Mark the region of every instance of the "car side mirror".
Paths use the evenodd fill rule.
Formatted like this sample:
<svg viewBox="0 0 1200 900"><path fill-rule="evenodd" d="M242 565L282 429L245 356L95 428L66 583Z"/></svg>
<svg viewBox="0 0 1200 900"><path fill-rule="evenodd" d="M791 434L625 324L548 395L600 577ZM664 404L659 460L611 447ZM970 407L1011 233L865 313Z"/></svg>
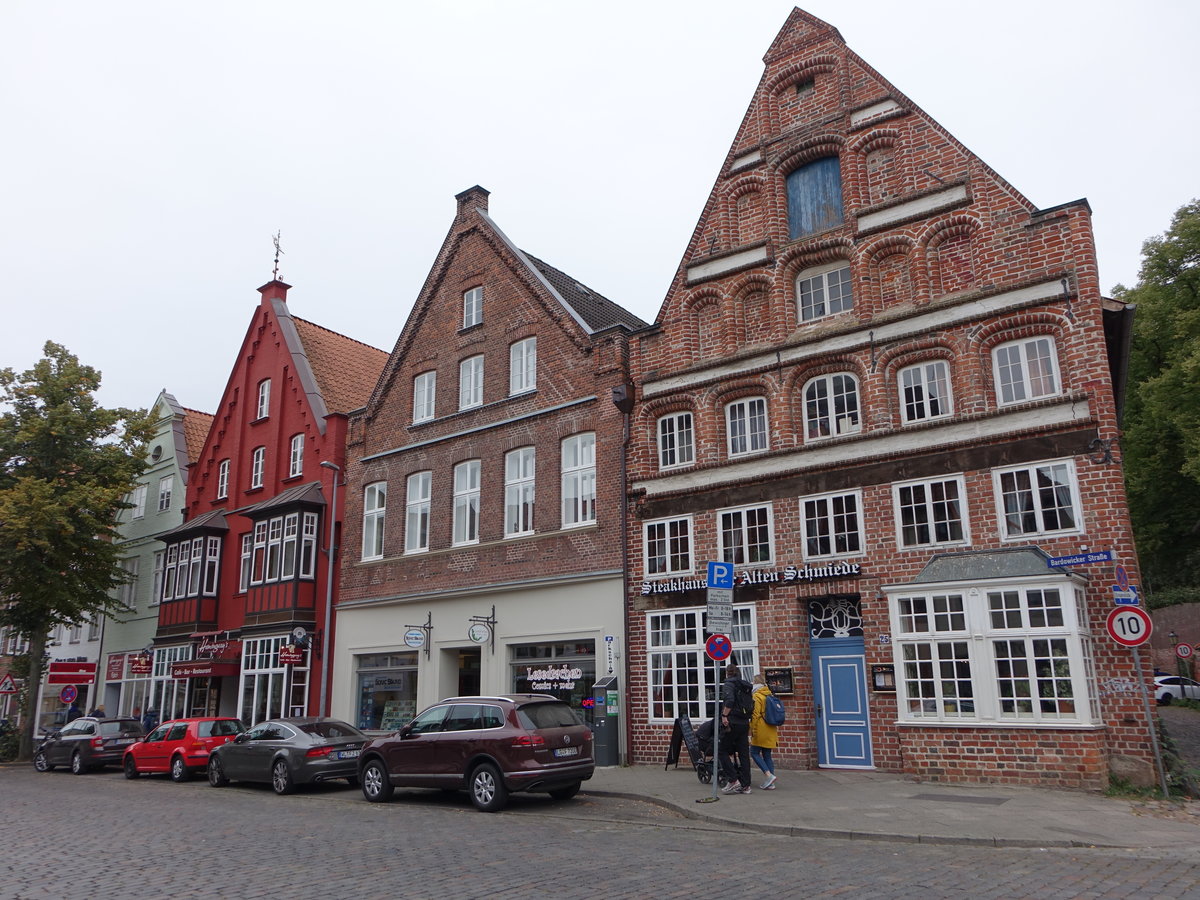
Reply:
<svg viewBox="0 0 1200 900"><path fill-rule="evenodd" d="M234 743L245 743L247 739L248 732L242 732L237 735L233 740Z"/></svg>
<svg viewBox="0 0 1200 900"><path fill-rule="evenodd" d="M413 736L412 729L412 723L408 723L400 728L398 734L401 739L405 739Z"/></svg>

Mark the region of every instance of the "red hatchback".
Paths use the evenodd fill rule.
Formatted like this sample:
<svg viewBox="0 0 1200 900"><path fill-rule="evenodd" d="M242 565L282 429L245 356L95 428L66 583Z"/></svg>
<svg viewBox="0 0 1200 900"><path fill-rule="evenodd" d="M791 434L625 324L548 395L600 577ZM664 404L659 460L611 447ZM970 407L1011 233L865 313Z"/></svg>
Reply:
<svg viewBox="0 0 1200 900"><path fill-rule="evenodd" d="M229 717L194 717L172 720L161 724L142 740L132 745L124 754L124 773L127 778L134 779L145 773L169 773L172 780L178 782L186 781L196 772L206 769L211 751L230 741L246 730L240 719Z"/></svg>

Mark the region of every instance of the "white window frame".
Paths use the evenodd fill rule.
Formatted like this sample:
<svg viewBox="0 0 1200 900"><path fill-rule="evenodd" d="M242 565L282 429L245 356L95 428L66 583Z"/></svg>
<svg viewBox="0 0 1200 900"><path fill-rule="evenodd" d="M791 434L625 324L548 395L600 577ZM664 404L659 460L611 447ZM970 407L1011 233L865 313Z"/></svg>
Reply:
<svg viewBox="0 0 1200 900"><path fill-rule="evenodd" d="M769 420L766 399L761 396L740 398L727 404L725 410L728 456L739 457L760 453L769 450Z"/></svg>
<svg viewBox="0 0 1200 900"><path fill-rule="evenodd" d="M302 476L303 472L304 445L305 441L303 432L293 435L290 442L289 457L289 478Z"/></svg>
<svg viewBox="0 0 1200 900"><path fill-rule="evenodd" d="M857 376L848 372L837 372L813 377L804 385L804 430L806 443L860 433L862 429L862 414L860 388Z"/></svg>
<svg viewBox="0 0 1200 900"><path fill-rule="evenodd" d="M998 345L992 350L993 373L998 405L1002 407L1060 395L1062 391L1056 342L1051 336L1039 335Z"/></svg>
<svg viewBox="0 0 1200 900"><path fill-rule="evenodd" d="M412 423L416 424L432 420L435 416L436 390L436 369L417 374L413 381L413 398Z"/></svg>
<svg viewBox="0 0 1200 900"><path fill-rule="evenodd" d="M505 503L504 536L508 538L534 534L535 491L536 464L534 447L523 447L508 452L505 456Z"/></svg>
<svg viewBox="0 0 1200 900"><path fill-rule="evenodd" d="M159 485L158 512L170 511L171 505L174 482L174 475L167 475L160 478Z"/></svg>
<svg viewBox="0 0 1200 900"><path fill-rule="evenodd" d="M964 477L960 474L948 477L900 482L892 484L892 491L896 544L899 549L914 549L944 546L962 546L970 543L968 506ZM958 536L953 535L957 522ZM911 515L905 516L906 510L911 510Z"/></svg>
<svg viewBox="0 0 1200 900"><path fill-rule="evenodd" d="M430 549L430 527L432 472L424 471L408 475L406 489L405 553L409 554L426 552Z"/></svg>
<svg viewBox="0 0 1200 900"><path fill-rule="evenodd" d="M459 409L463 410L477 407L483 404L484 368L484 355L476 355L461 361L459 367Z"/></svg>
<svg viewBox="0 0 1200 900"><path fill-rule="evenodd" d="M659 464L659 468L663 470L689 466L695 463L695 441L694 418L691 411L682 411L663 415L657 420L656 429Z"/></svg>
<svg viewBox="0 0 1200 900"><path fill-rule="evenodd" d="M156 550L153 555L153 575L150 602L151 607L158 604L161 600L163 588L163 583L165 574L166 554L166 550Z"/></svg>
<svg viewBox="0 0 1200 900"><path fill-rule="evenodd" d="M363 517L362 560L382 559L384 555L385 523L387 500L387 481L377 481L366 485L363 490Z"/></svg>
<svg viewBox="0 0 1200 900"><path fill-rule="evenodd" d="M917 724L937 723L1003 727L1090 726L1101 723L1091 641L1082 589L1063 578L1031 578L978 584L914 585L915 590L888 590L899 721Z"/></svg>
<svg viewBox="0 0 1200 900"><path fill-rule="evenodd" d="M691 515L650 520L643 523L643 570L645 579L652 580L693 573L695 566L694 523Z"/></svg>
<svg viewBox="0 0 1200 900"><path fill-rule="evenodd" d="M537 352L536 347L536 335L517 341L510 346L510 365L509 392L510 396L535 390L537 382L536 373Z"/></svg>
<svg viewBox="0 0 1200 900"><path fill-rule="evenodd" d="M717 510L716 517L719 559L740 567L755 567L772 565L774 560L773 543L774 528L773 523L773 503L763 503Z"/></svg>
<svg viewBox="0 0 1200 900"><path fill-rule="evenodd" d="M265 447L260 446L254 449L252 453L252 457L250 487L252 490L262 488L264 484L265 462Z"/></svg>
<svg viewBox="0 0 1200 900"><path fill-rule="evenodd" d="M468 328L482 323L483 286L478 286L463 292L463 329Z"/></svg>
<svg viewBox="0 0 1200 900"><path fill-rule="evenodd" d="M305 512L302 518L302 527L300 541L300 578L304 580L312 580L315 576L317 553L317 543L319 516L314 512Z"/></svg>
<svg viewBox="0 0 1200 900"><path fill-rule="evenodd" d="M794 282L797 313L802 322L813 321L853 309L853 286L850 264L843 259L831 263L807 269L799 273Z"/></svg>
<svg viewBox="0 0 1200 900"><path fill-rule="evenodd" d="M259 382L257 392L256 415L256 420L268 418L269 414L271 387L271 380L268 378Z"/></svg>
<svg viewBox="0 0 1200 900"><path fill-rule="evenodd" d="M646 670L649 680L646 714L652 724L670 724L684 714L698 722L711 717L712 697L721 690L725 666L708 659L705 652L705 607L649 611L645 616L646 638ZM734 649L728 661L736 662L744 673L759 671L757 639L756 610L752 604L737 604L732 609L732 625L728 635Z"/></svg>
<svg viewBox="0 0 1200 900"><path fill-rule="evenodd" d="M561 443L561 499L563 528L579 527L595 523L597 518L596 501L596 479L595 448L596 436L594 432L584 432L566 437Z"/></svg>
<svg viewBox="0 0 1200 900"><path fill-rule="evenodd" d="M1032 536L1072 534L1083 533L1083 513L1074 461L1068 458L993 469L993 487L1001 539L1007 541L1025 541ZM1053 522L1055 510L1069 509L1073 522L1067 527L1056 527ZM1015 508L1009 513L1006 490L1012 495L1027 494L1027 502L1022 509ZM1014 516L1026 517L1030 515L1034 517L1034 528L1013 530ZM1067 491L1068 506L1047 506L1047 490L1056 491L1055 501L1062 501L1061 490ZM1048 476L1055 479L1058 487L1039 484L1039 479ZM1065 476L1065 484L1056 479ZM1029 488L1026 493L1024 484L1027 480Z"/></svg>
<svg viewBox="0 0 1200 900"><path fill-rule="evenodd" d="M479 543L479 528L481 460L476 459L463 461L453 467L453 504L452 545L457 546L475 544Z"/></svg>
<svg viewBox="0 0 1200 900"><path fill-rule="evenodd" d="M906 424L930 421L950 417L953 413L953 398L948 362L944 360L928 360L906 367L897 372L897 383L902 421Z"/></svg>
<svg viewBox="0 0 1200 900"><path fill-rule="evenodd" d="M130 494L129 501L132 505L131 515L130 519L139 519L145 517L145 508L148 489L148 484L142 483L136 486Z"/></svg>
<svg viewBox="0 0 1200 900"><path fill-rule="evenodd" d="M824 493L800 498L800 521L803 555L805 559L829 559L859 556L865 554L865 540L863 516L862 491L857 490ZM819 542L828 542L828 549L813 545ZM853 517L854 527L849 529L846 519ZM819 520L820 530L814 531L814 520Z"/></svg>
<svg viewBox="0 0 1200 900"><path fill-rule="evenodd" d="M137 604L137 581L139 573L140 561L137 556L127 558L121 561L120 567L133 579L122 583L119 590L119 596L122 603L131 610L136 610Z"/></svg>
<svg viewBox="0 0 1200 900"><path fill-rule="evenodd" d="M226 499L228 495L230 468L230 459L222 459L218 466L216 495L216 499Z"/></svg>
<svg viewBox="0 0 1200 900"><path fill-rule="evenodd" d="M254 534L252 530L243 535L241 541L239 577L239 591L244 594L251 585L253 567L254 545Z"/></svg>

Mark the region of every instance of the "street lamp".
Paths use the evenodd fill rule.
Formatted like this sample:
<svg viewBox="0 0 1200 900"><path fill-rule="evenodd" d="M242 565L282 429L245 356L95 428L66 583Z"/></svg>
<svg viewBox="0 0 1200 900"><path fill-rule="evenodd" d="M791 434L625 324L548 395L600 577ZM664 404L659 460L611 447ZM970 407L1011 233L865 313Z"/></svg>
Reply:
<svg viewBox="0 0 1200 900"><path fill-rule="evenodd" d="M1172 653L1176 661L1177 675L1183 676L1183 660L1178 656L1177 649L1179 642L1179 637L1175 631L1171 630L1168 635L1169 640L1172 648Z"/></svg>
<svg viewBox="0 0 1200 900"><path fill-rule="evenodd" d="M329 637L331 626L334 561L334 541L338 480L341 473L340 467L330 461L322 461L319 466L334 470L328 520L327 571L325 604L321 646L321 658L322 674L318 715L324 718L327 714L327 696L329 677Z"/></svg>

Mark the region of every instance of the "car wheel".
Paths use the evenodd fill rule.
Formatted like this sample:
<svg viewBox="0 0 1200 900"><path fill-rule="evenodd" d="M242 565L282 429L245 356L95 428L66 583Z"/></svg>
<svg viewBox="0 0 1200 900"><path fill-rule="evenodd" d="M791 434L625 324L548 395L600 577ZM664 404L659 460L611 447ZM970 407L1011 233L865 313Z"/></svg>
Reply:
<svg viewBox="0 0 1200 900"><path fill-rule="evenodd" d="M215 756L210 756L207 769L207 775L209 784L214 787L222 787L228 784L229 780L226 776L224 772L219 758Z"/></svg>
<svg viewBox="0 0 1200 900"><path fill-rule="evenodd" d="M185 761L182 757L177 755L172 760L169 774L172 781L179 783L188 781L191 777L191 773Z"/></svg>
<svg viewBox="0 0 1200 900"><path fill-rule="evenodd" d="M372 759L362 770L360 778L362 791L366 800L370 802L386 802L390 800L394 791L382 762L377 759Z"/></svg>
<svg viewBox="0 0 1200 900"><path fill-rule="evenodd" d="M509 792L502 782L500 774L496 767L489 763L482 763L472 773L470 780L470 792L472 801L476 808L485 812L494 812L500 810L506 805Z"/></svg>
<svg viewBox="0 0 1200 900"><path fill-rule="evenodd" d="M1172 702L1173 698L1172 694L1168 692L1163 694L1158 700L1159 705L1168 705Z"/></svg>
<svg viewBox="0 0 1200 900"><path fill-rule="evenodd" d="M34 754L33 763L36 771L41 772L48 772L53 770L55 766L49 763L44 751L39 750Z"/></svg>
<svg viewBox="0 0 1200 900"><path fill-rule="evenodd" d="M581 782L576 782L568 786L552 790L548 792L551 797L559 801L569 800L577 794L581 787Z"/></svg>
<svg viewBox="0 0 1200 900"><path fill-rule="evenodd" d="M88 770L88 769L83 760L80 752L77 749L73 754L71 760L71 770L73 774L80 775L85 774Z"/></svg>
<svg viewBox="0 0 1200 900"><path fill-rule="evenodd" d="M127 779L134 780L138 778L140 773L138 771L135 760L132 755L127 755L124 760L123 767L124 774Z"/></svg>
<svg viewBox="0 0 1200 900"><path fill-rule="evenodd" d="M285 760L281 759L275 761L272 768L272 786L276 794L281 795L286 795L294 792L295 786L287 764Z"/></svg>

